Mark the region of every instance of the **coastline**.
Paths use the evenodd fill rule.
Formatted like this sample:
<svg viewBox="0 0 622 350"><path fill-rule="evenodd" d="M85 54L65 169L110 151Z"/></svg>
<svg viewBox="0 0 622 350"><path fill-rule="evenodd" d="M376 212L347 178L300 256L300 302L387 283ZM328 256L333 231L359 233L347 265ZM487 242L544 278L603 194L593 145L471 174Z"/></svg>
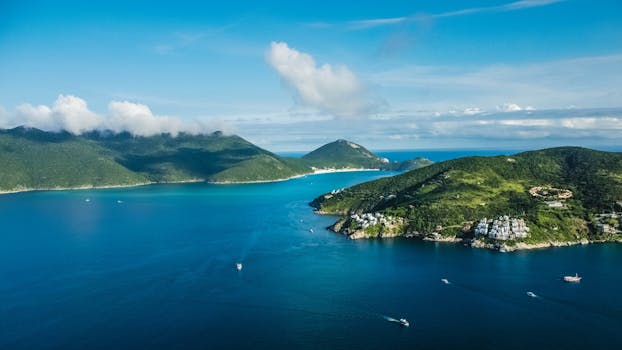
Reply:
<svg viewBox="0 0 622 350"><path fill-rule="evenodd" d="M280 179L268 180L242 181L211 181L203 179L193 179L174 181L155 182L155 181L132 184L112 185L103 185L99 186L95 185L88 185L68 187L59 187L37 188L20 187L9 190L0 190L0 195L20 193L24 192L47 191L66 191L83 190L102 189L123 188L127 188L152 185L165 184L195 183L204 182L209 184L218 185L254 184L280 182L286 181L307 176L332 173L366 171L381 171L381 169L353 168L347 168L337 169L328 168L324 169L314 169L315 172L296 175L289 177Z"/></svg>
<svg viewBox="0 0 622 350"><path fill-rule="evenodd" d="M381 171L381 169L377 168L325 168L317 169L313 168L314 172L307 175L313 175L330 173L349 172L370 171Z"/></svg>
<svg viewBox="0 0 622 350"><path fill-rule="evenodd" d="M461 244L472 248L493 250L500 252L511 252L542 249L557 247L563 247L592 244L613 243L622 243L622 239L589 239L585 238L575 241L546 241L535 243L515 242L511 245L507 245L505 241L487 242L462 238L454 236L443 236L436 234L404 233L389 232L376 236L371 236L360 230L350 231L344 231L342 227L343 222L343 218L326 228L337 234L342 235L349 239L355 240L362 239L377 239L379 240L387 238L417 239L422 241L452 244ZM313 212L319 215L336 216L340 217L340 214L331 213L315 210Z"/></svg>
<svg viewBox="0 0 622 350"><path fill-rule="evenodd" d="M303 177L317 175L333 173L350 172L375 171L381 171L381 169L375 168L343 168L339 169L331 168L325 168L321 169L314 169L314 172L296 175L289 177L280 179L268 180L260 180L238 181L207 181L207 183L217 185L224 185L247 184L255 184L264 183L281 182Z"/></svg>
<svg viewBox="0 0 622 350"><path fill-rule="evenodd" d="M202 182L205 180L197 179L192 180L181 180L177 181L157 182L145 182L133 184L117 185L103 185L99 186L95 185L88 185L69 187L60 187L38 188L22 188L10 190L0 190L0 195L22 193L22 192L51 191L69 191L92 190L106 189L121 188L128 188L145 186L163 184L195 183Z"/></svg>

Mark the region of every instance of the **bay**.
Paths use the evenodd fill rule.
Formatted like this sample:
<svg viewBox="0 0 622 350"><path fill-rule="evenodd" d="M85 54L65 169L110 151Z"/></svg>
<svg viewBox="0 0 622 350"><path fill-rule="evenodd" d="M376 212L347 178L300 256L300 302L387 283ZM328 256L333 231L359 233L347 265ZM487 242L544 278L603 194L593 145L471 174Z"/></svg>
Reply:
<svg viewBox="0 0 622 350"><path fill-rule="evenodd" d="M400 239L378 240L351 240L324 229L336 219L314 214L307 203L319 194L392 174L388 172L355 172L315 175L277 183L220 186L204 184L157 185L123 189L18 193L0 197L0 349L62 349L181 348L204 349L242 348L265 349L292 348L474 348L491 349L616 348L622 339L619 329L622 324L622 246L610 244L557 248L507 254L455 245ZM577 272L585 278L580 284L565 284L560 277ZM408 329L385 319L406 317L412 325ZM241 272L235 269L236 262L244 263ZM529 290L539 297L526 296Z"/></svg>

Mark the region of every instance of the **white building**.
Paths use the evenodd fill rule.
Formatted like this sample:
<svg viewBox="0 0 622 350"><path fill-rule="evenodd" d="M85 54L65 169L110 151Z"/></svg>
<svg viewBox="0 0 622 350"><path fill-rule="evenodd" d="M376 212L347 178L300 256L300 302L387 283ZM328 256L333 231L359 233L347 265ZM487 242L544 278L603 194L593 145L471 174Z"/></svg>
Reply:
<svg viewBox="0 0 622 350"><path fill-rule="evenodd" d="M493 220L488 220L485 218L481 219L474 232L476 236L486 236L493 239L504 240L520 238L526 238L529 230L523 219L513 218L506 215Z"/></svg>

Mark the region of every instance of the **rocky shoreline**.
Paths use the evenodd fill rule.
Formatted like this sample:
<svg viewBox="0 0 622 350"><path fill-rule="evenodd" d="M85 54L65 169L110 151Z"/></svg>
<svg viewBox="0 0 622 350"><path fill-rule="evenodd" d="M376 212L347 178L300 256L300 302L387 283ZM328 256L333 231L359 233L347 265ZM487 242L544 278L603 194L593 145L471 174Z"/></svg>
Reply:
<svg viewBox="0 0 622 350"><path fill-rule="evenodd" d="M503 241L493 242L488 242L481 240L475 240L453 236L443 236L437 233L432 233L424 234L416 232L401 233L396 231L390 232L384 232L376 236L371 236L362 230L353 230L343 227L345 221L341 219L328 228L333 232L344 235L350 239L372 239L395 238L416 239L424 241L445 243L460 244L474 248L494 250L501 252L511 252L529 250L543 249L555 247L563 247L601 243L622 243L622 239L602 240L589 240L585 238L577 241L551 241L535 243L516 242L510 245ZM319 211L314 211L318 214L327 215L335 215Z"/></svg>

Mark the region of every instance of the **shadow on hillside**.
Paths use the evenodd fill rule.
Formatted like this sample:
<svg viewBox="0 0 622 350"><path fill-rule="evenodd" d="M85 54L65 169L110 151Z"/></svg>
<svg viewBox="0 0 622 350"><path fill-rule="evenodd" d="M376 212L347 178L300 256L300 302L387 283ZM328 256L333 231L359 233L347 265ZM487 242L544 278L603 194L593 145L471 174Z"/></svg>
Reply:
<svg viewBox="0 0 622 350"><path fill-rule="evenodd" d="M141 155L129 155L117 160L120 164L133 171L138 172L148 172L160 177L180 171L188 175L199 178L205 178L232 167L243 161L247 160L262 153L255 149L230 149L219 151L208 151L190 148L181 148L175 151L157 154Z"/></svg>

